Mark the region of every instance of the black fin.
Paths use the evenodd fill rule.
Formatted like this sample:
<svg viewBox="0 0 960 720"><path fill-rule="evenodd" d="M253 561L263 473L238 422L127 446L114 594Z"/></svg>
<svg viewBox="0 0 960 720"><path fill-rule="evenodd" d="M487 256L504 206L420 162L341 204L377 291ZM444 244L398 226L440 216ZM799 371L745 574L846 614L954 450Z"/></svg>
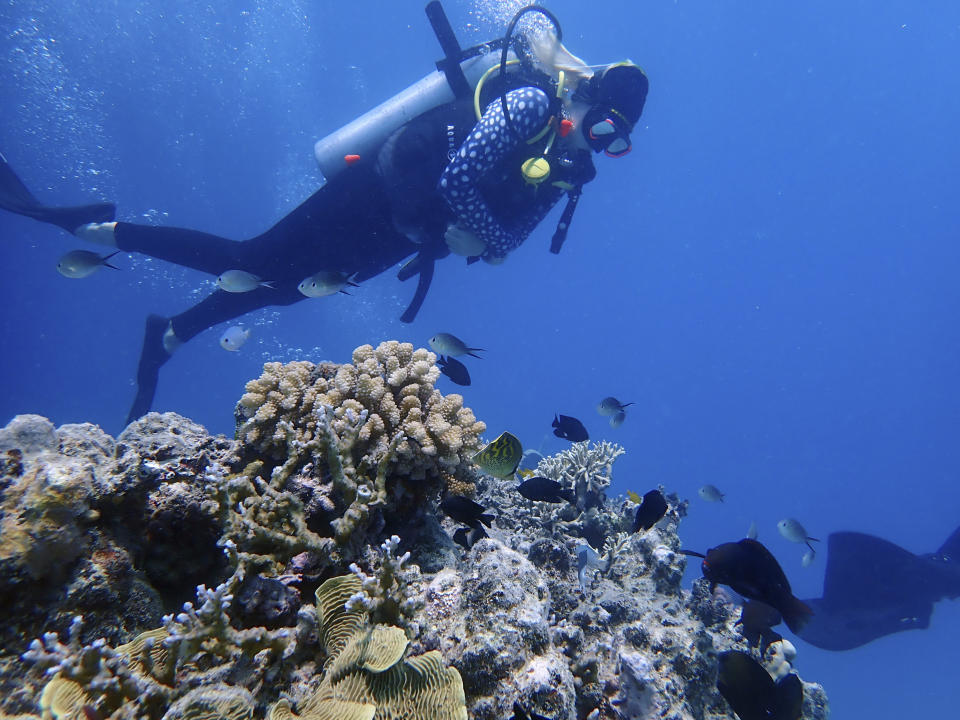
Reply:
<svg viewBox="0 0 960 720"><path fill-rule="evenodd" d="M160 369L171 356L163 346L163 337L169 324L169 319L158 315L149 315L146 322L143 345L137 371L137 393L126 421L128 425L149 412L157 387Z"/></svg>
<svg viewBox="0 0 960 720"><path fill-rule="evenodd" d="M960 527L958 527L937 551L937 554L949 559L949 560L960 563Z"/></svg>
<svg viewBox="0 0 960 720"><path fill-rule="evenodd" d="M12 212L61 227L72 234L82 224L113 221L115 217L115 206L111 203L99 203L70 207L48 207L41 204L30 192L15 173L4 157L0 153L0 208Z"/></svg>

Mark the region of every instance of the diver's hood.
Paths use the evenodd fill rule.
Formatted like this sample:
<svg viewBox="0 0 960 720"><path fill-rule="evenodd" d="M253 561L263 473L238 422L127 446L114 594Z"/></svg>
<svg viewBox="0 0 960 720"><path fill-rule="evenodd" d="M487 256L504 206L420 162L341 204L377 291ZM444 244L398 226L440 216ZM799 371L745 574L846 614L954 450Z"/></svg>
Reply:
<svg viewBox="0 0 960 720"><path fill-rule="evenodd" d="M638 122L643 110L649 86L647 77L640 67L629 61L622 61L608 66L600 72L595 73L587 84L579 93L582 100L592 105L613 110L630 124L631 129Z"/></svg>

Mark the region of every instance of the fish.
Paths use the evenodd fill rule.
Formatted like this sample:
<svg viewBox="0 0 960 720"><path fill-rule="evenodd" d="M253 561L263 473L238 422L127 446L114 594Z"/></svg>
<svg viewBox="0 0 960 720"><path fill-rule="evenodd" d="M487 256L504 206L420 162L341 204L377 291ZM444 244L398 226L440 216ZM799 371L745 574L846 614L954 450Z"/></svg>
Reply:
<svg viewBox="0 0 960 720"><path fill-rule="evenodd" d="M641 504L642 500L641 496L636 492L632 490L627 490L627 496L630 501L636 504Z"/></svg>
<svg viewBox="0 0 960 720"><path fill-rule="evenodd" d="M551 427L555 428L553 434L558 437L574 442L579 442L588 440L589 436L581 421L573 417L564 415L556 414Z"/></svg>
<svg viewBox="0 0 960 720"><path fill-rule="evenodd" d="M582 542L576 546L578 577L579 585L585 593L589 586L588 573L599 568L601 564L599 555L588 543Z"/></svg>
<svg viewBox="0 0 960 720"><path fill-rule="evenodd" d="M219 341L220 346L227 351L236 352L244 345L249 338L251 333L250 329L239 326L233 326L224 331Z"/></svg>
<svg viewBox="0 0 960 720"><path fill-rule="evenodd" d="M505 431L497 438L483 448L472 457L472 461L485 472L499 478L506 478L513 475L522 459L523 455L521 442L513 435Z"/></svg>
<svg viewBox="0 0 960 720"><path fill-rule="evenodd" d="M461 386L469 386L472 382L467 368L459 361L452 357L440 355L436 363L440 368L441 373L448 377L454 383Z"/></svg>
<svg viewBox="0 0 960 720"><path fill-rule="evenodd" d="M468 550L480 540L489 537L481 524L474 527L460 527L454 532L453 541Z"/></svg>
<svg viewBox="0 0 960 720"><path fill-rule="evenodd" d="M811 608L793 595L788 579L772 553L758 541L747 538L736 542L728 542L711 549L705 555L684 549L683 554L704 558L701 567L704 577L711 582L711 592L717 584L726 585L744 597L762 602L773 607L780 612L790 630L797 634L814 612Z"/></svg>
<svg viewBox="0 0 960 720"><path fill-rule="evenodd" d="M298 284L297 288L300 293L307 297L315 298L329 296L339 292L349 295L344 287L359 287L358 283L352 282L353 274L349 275L336 271L320 271L306 278Z"/></svg>
<svg viewBox="0 0 960 720"><path fill-rule="evenodd" d="M804 600L816 613L798 634L804 641L822 649L840 651L856 648L889 634L928 627L935 603L945 599L960 599L960 528L957 528L935 553L915 554L883 538L857 532L842 531L830 534L827 539L827 556L822 597Z"/></svg>
<svg viewBox="0 0 960 720"><path fill-rule="evenodd" d="M610 417L609 422L610 427L615 429L620 427L623 423L627 414L621 411Z"/></svg>
<svg viewBox="0 0 960 720"><path fill-rule="evenodd" d="M723 502L725 494L713 485L708 484L701 487L698 491L698 495L704 500L708 502Z"/></svg>
<svg viewBox="0 0 960 720"><path fill-rule="evenodd" d="M525 479L535 476L536 473L534 469L529 468L525 468L517 471L518 477Z"/></svg>
<svg viewBox="0 0 960 720"><path fill-rule="evenodd" d="M748 529L746 536L748 539L757 540L758 538L758 531L757 526L755 521L753 521Z"/></svg>
<svg viewBox="0 0 960 720"><path fill-rule="evenodd" d="M78 279L87 277L103 267L108 267L112 269L120 269L108 261L113 257L123 251L116 251L103 256L95 252L84 250L73 250L63 255L59 260L56 268L59 273L65 277L73 279Z"/></svg>
<svg viewBox="0 0 960 720"><path fill-rule="evenodd" d="M525 480L517 487L517 491L524 497L530 500L543 502L558 503L565 501L575 505L576 499L574 491L569 488L564 488L562 484L557 481L541 476L535 476Z"/></svg>
<svg viewBox="0 0 960 720"><path fill-rule="evenodd" d="M741 633L751 647L760 647L765 650L767 646L782 639L782 635L771 629L776 625L780 624L783 620L782 616L775 608L758 601L748 600L743 603L740 619L735 624L740 626Z"/></svg>
<svg viewBox="0 0 960 720"><path fill-rule="evenodd" d="M815 551L812 545L810 545L810 541L820 542L817 538L810 537L801 523L793 518L786 518L778 522L777 526L780 533L784 538L792 542L799 543L805 543L811 551Z"/></svg>
<svg viewBox="0 0 960 720"><path fill-rule="evenodd" d="M802 717L803 699L803 685L796 673L790 673L776 682L762 665L749 654L739 651L727 651L720 654L717 684L718 690L741 720L798 720Z"/></svg>
<svg viewBox="0 0 960 720"><path fill-rule="evenodd" d="M243 293L255 290L260 287L264 287L274 289L273 281L264 281L258 276L243 270L235 269L231 269L220 274L215 282L218 288L226 292L235 293Z"/></svg>
<svg viewBox="0 0 960 720"><path fill-rule="evenodd" d="M493 515L484 512L485 507L466 497L458 495L447 496L440 504L444 512L452 519L459 523L475 529L482 525L490 527L494 519Z"/></svg>
<svg viewBox="0 0 960 720"><path fill-rule="evenodd" d="M450 356L455 356L468 355L479 359L481 356L474 354L477 352L484 352L483 348L468 347L464 342L452 334L446 333L438 333L429 339L428 343L432 349L439 354Z"/></svg>
<svg viewBox="0 0 960 720"><path fill-rule="evenodd" d="M805 552L801 559L802 567L808 567L814 563L816 554L813 549L809 549L809 550Z"/></svg>
<svg viewBox="0 0 960 720"><path fill-rule="evenodd" d="M615 416L619 413L623 413L626 407L627 407L636 403L631 402L627 403L621 403L616 397L609 396L601 400L597 407L597 412L603 416Z"/></svg>
<svg viewBox="0 0 960 720"><path fill-rule="evenodd" d="M550 718L531 711L527 711L517 702L515 702L513 708L514 713L513 716L513 720L551 720Z"/></svg>
<svg viewBox="0 0 960 720"><path fill-rule="evenodd" d="M662 494L657 488L648 492L644 495L641 503L637 510L634 520L632 532L645 531L653 527L659 520L663 518L667 511L668 505Z"/></svg>

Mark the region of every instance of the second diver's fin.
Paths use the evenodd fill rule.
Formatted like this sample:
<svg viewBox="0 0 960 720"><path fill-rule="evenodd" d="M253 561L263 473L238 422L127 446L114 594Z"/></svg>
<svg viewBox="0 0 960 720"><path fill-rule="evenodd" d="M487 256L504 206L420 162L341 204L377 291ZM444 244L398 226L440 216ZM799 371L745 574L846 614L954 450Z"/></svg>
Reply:
<svg viewBox="0 0 960 720"><path fill-rule="evenodd" d="M114 220L116 211L115 205L111 203L99 203L70 207L46 207L38 201L18 177L4 156L0 152L0 209L5 210L41 221L56 225L72 233L80 226L89 223L107 222Z"/></svg>
<svg viewBox="0 0 960 720"><path fill-rule="evenodd" d="M164 337L170 326L170 320L165 317L151 314L147 318L144 335L144 339L137 371L137 393L125 423L130 424L149 412L154 398L158 382L160 368L170 359L171 355L166 349L164 343Z"/></svg>

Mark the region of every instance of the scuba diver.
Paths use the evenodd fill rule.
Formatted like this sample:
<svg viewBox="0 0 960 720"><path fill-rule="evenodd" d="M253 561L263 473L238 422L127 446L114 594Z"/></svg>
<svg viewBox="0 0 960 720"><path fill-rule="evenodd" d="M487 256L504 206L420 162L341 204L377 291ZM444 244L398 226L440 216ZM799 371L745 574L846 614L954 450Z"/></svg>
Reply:
<svg viewBox="0 0 960 720"><path fill-rule="evenodd" d="M179 346L210 327L264 307L290 305L312 295L304 287L304 269L358 284L410 258L398 271L399 280L419 277L414 297L400 319L411 322L424 301L437 260L453 253L473 262L503 263L565 194L568 200L550 246L551 252L559 252L584 185L594 178L593 153L622 158L631 150L630 135L642 113L648 89L646 74L631 61L591 67L565 50L557 18L540 6L525 7L513 17L503 38L462 51L438 1L427 5L427 15L446 55L434 73L316 144L314 151L323 176L320 188L266 232L247 240L236 241L189 229L141 225L115 220L115 207L107 203L71 208L45 207L29 192L0 154L0 208L55 224L85 240L192 268L218 277L231 270L269 280L237 293L221 283L211 295L177 316L148 316L137 374L137 392L127 423L150 411L161 368ZM553 30L513 34L518 21L529 12L545 16Z"/></svg>

